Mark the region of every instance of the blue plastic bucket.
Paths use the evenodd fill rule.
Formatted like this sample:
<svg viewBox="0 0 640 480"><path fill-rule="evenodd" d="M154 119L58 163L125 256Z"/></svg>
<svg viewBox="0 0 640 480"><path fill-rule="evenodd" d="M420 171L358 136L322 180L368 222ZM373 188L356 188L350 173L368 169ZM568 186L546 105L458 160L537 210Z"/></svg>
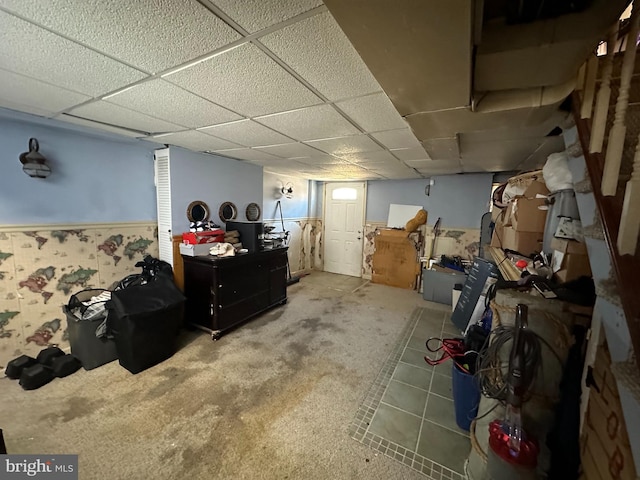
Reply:
<svg viewBox="0 0 640 480"><path fill-rule="evenodd" d="M464 430L469 431L472 420L476 417L480 398L480 392L476 378L472 375L465 372L453 361L452 374L452 388L454 403L456 422L459 427Z"/></svg>

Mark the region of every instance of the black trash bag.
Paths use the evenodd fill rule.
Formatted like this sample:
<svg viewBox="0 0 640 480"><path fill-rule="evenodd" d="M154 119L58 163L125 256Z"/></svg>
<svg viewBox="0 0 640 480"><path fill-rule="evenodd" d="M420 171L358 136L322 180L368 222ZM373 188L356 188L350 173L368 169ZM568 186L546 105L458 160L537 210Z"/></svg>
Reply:
<svg viewBox="0 0 640 480"><path fill-rule="evenodd" d="M125 277L115 285L114 290L121 290L133 286L143 285L154 280L159 277L164 277L173 278L173 273L172 266L167 262L158 259L150 255L146 255L143 260L136 263L135 266L142 268L142 273L132 274Z"/></svg>
<svg viewBox="0 0 640 480"><path fill-rule="evenodd" d="M171 277L161 273L154 276L155 280L142 285L135 285L113 292L111 300L107 304L109 314L107 318L109 331L113 334L120 364L132 373L136 373L164 361L175 353L177 346L177 336L183 322L185 297L175 285Z"/></svg>

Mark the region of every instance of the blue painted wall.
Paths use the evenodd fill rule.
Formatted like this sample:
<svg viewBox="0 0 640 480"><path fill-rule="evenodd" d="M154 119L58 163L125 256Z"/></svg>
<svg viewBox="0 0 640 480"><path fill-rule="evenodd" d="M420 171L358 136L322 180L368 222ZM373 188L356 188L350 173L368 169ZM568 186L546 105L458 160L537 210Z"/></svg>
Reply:
<svg viewBox="0 0 640 480"><path fill-rule="evenodd" d="M263 177L263 218L268 220L280 218L280 214L277 204L278 200L281 202L283 218L304 218L314 216L310 212L310 207L312 199L314 195L309 180L276 174L269 172L264 172ZM292 198L287 198L283 196L280 190L283 184L291 183L293 190L293 194Z"/></svg>
<svg viewBox="0 0 640 480"><path fill-rule="evenodd" d="M155 221L157 217L155 188L153 180L153 151L155 144L108 134L94 134L71 129L65 123L2 110L0 117L0 224L38 224L123 222L132 221ZM31 178L22 171L19 154L28 150L28 139L34 136L39 142L41 152L49 161L53 173L46 179Z"/></svg>
<svg viewBox="0 0 640 480"><path fill-rule="evenodd" d="M218 215L218 211L221 204L226 201L234 202L239 211L236 220L246 221L245 211L248 204L254 202L262 207L263 193L262 167L257 165L218 156L193 152L179 147L170 147L172 202L172 233L176 235L189 230L189 222L186 215L187 206L194 200L201 200L209 205L211 212L210 219L224 226Z"/></svg>
<svg viewBox="0 0 640 480"><path fill-rule="evenodd" d="M429 197L425 195L425 187L428 181L424 179L391 181L368 181L367 196L366 218L368 222L386 222L388 218L389 204L422 205L428 213L428 224L434 224L439 216L443 227L480 228L481 216L488 211L493 174L472 174L437 176L433 177L434 184L431 188Z"/></svg>

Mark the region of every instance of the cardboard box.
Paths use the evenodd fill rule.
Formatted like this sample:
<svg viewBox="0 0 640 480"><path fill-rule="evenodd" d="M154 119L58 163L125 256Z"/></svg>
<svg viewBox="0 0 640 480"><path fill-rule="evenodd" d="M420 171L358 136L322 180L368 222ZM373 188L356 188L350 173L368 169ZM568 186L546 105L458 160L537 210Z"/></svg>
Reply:
<svg viewBox="0 0 640 480"><path fill-rule="evenodd" d="M407 238L410 233L403 229L385 228L379 228L376 233L376 236L380 236L388 238Z"/></svg>
<svg viewBox="0 0 640 480"><path fill-rule="evenodd" d="M527 256L535 252L539 252L542 250L543 234L542 232L527 232L517 231L512 227L505 227L503 231L502 242L502 248L505 249L513 250Z"/></svg>
<svg viewBox="0 0 640 480"><path fill-rule="evenodd" d="M192 256L205 256L209 255L210 248L215 244L210 243L206 244L189 244L181 243L179 247L181 255Z"/></svg>
<svg viewBox="0 0 640 480"><path fill-rule="evenodd" d="M560 270L556 272L557 279L563 283L576 279L582 276L592 277L592 273L590 267L588 255L586 255L567 253L569 254L564 254Z"/></svg>
<svg viewBox="0 0 640 480"><path fill-rule="evenodd" d="M413 241L409 237L409 233L404 230L380 229L374 239L375 251L372 258L372 282L402 288L415 289L418 275L420 271L419 257Z"/></svg>
<svg viewBox="0 0 640 480"><path fill-rule="evenodd" d="M557 238L554 237L551 242L551 249L559 251L565 254L570 254L587 255L588 253L587 248L585 243L579 242L575 240L572 240Z"/></svg>
<svg viewBox="0 0 640 480"><path fill-rule="evenodd" d="M558 281L563 282L574 280L582 276L592 276L586 244L579 241L556 238L552 238L551 247L554 251L553 260L553 265Z"/></svg>
<svg viewBox="0 0 640 480"><path fill-rule="evenodd" d="M545 227L547 212L547 208L541 209L541 207L546 207L546 196L550 193L543 182L535 181L525 190L522 196L516 197L508 206L504 223L505 226L512 226L516 231L523 232L543 232ZM545 198L537 198L542 194Z"/></svg>
<svg viewBox="0 0 640 480"><path fill-rule="evenodd" d="M539 208L545 206L546 199L539 199L517 198L509 205L509 216L511 225L516 231L523 232L544 232L547 214L547 209L542 210Z"/></svg>

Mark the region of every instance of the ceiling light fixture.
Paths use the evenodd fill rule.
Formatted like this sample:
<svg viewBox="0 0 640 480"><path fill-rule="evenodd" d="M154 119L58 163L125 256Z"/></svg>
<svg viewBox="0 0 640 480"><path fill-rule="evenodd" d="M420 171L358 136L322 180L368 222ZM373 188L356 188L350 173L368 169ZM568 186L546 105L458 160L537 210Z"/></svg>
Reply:
<svg viewBox="0 0 640 480"><path fill-rule="evenodd" d="M46 159L43 155L39 153L39 144L36 138L29 138L29 151L19 155L19 159L23 166L23 171L32 178L47 178L51 173L51 169L46 163Z"/></svg>

